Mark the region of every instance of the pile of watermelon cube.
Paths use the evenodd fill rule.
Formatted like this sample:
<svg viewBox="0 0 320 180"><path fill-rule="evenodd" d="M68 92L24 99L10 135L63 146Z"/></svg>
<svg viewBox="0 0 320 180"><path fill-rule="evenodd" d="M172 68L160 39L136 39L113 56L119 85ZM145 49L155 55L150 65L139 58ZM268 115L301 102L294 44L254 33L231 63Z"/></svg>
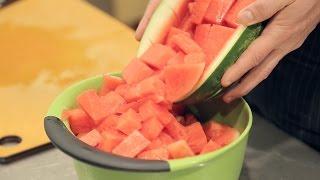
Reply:
<svg viewBox="0 0 320 180"><path fill-rule="evenodd" d="M181 158L212 152L229 144L239 136L239 132L232 127L212 121L202 125L192 114L186 114L184 106L175 103L187 95L195 86L208 66L234 32L236 27L235 16L241 7L245 6L243 2L248 3L247 1L224 0L196 0L190 2L183 18L175 27L171 27L163 41L152 45L141 57L133 59L124 69L121 77L105 75L102 87L98 90L93 89L85 91L77 97L78 108L67 110L63 113L63 117L67 119L73 133L82 141L102 151L126 157L153 160L165 160Z"/></svg>

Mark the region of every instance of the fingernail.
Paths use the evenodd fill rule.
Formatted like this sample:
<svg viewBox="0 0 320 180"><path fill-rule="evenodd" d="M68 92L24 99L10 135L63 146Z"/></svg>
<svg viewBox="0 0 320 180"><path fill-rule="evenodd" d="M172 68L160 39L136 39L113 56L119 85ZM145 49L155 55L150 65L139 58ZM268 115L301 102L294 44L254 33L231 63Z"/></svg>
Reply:
<svg viewBox="0 0 320 180"><path fill-rule="evenodd" d="M254 17L252 12L249 10L243 10L245 11L240 11L239 15L238 16L238 22L241 24L245 25L249 25L254 21Z"/></svg>

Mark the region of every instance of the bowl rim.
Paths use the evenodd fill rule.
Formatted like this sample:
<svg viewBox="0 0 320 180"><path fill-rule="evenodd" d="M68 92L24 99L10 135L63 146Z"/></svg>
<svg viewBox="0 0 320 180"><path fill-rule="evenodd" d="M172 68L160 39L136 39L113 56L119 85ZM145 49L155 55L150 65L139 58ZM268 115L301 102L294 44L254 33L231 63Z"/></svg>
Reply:
<svg viewBox="0 0 320 180"><path fill-rule="evenodd" d="M130 158L119 156L109 153L103 152L82 142L73 135L62 119L60 119L62 109L56 106L61 105L61 101L76 89L81 86L84 86L89 83L95 84L98 82L102 83L103 75L100 75L85 79L73 84L60 93L55 99L50 106L47 115L44 119L44 127L46 133L53 145L68 155L75 159L88 164L102 168L124 171L143 172L171 172L198 166L209 160L216 158L237 146L249 133L252 126L252 113L250 108L246 101L242 98L239 100L243 105L248 114L247 124L245 128L238 138L228 145L216 151L201 155L179 159L165 161L155 160L145 160ZM118 75L116 72L110 75Z"/></svg>

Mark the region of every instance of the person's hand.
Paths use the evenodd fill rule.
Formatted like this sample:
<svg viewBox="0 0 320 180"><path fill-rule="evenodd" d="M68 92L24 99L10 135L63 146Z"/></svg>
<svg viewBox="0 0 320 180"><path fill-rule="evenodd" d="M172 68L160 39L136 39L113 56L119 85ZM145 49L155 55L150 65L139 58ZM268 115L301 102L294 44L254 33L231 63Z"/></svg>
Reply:
<svg viewBox="0 0 320 180"><path fill-rule="evenodd" d="M269 23L264 30L259 38L255 40L236 62L236 63L227 70L222 79L222 86L227 87L241 78L240 83L234 88L225 94L223 98L225 102L230 102L235 99L245 95L249 92L269 75L278 63L285 55L301 46L307 37L317 25L320 20L320 0L258 0L244 9L238 14L238 22L245 25L251 25L263 21L272 17Z"/></svg>
<svg viewBox="0 0 320 180"><path fill-rule="evenodd" d="M145 12L145 13L139 24L135 34L135 38L139 41L140 41L149 22L152 15L161 1L162 0L150 0Z"/></svg>

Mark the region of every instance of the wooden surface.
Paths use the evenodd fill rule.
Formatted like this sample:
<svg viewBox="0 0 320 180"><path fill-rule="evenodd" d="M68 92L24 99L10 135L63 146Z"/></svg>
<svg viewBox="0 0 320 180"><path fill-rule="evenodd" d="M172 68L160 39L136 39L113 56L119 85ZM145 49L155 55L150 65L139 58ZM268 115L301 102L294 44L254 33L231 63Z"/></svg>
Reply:
<svg viewBox="0 0 320 180"><path fill-rule="evenodd" d="M103 12L80 0L25 0L14 3L0 10L0 112L0 139L9 135L21 136L22 140L20 144L10 147L0 146L0 158L8 157L32 148L38 147L49 142L43 128L43 118L51 101L69 84L84 78L98 74L114 71L119 71L135 54L138 43L133 39L133 31L115 20Z"/></svg>

